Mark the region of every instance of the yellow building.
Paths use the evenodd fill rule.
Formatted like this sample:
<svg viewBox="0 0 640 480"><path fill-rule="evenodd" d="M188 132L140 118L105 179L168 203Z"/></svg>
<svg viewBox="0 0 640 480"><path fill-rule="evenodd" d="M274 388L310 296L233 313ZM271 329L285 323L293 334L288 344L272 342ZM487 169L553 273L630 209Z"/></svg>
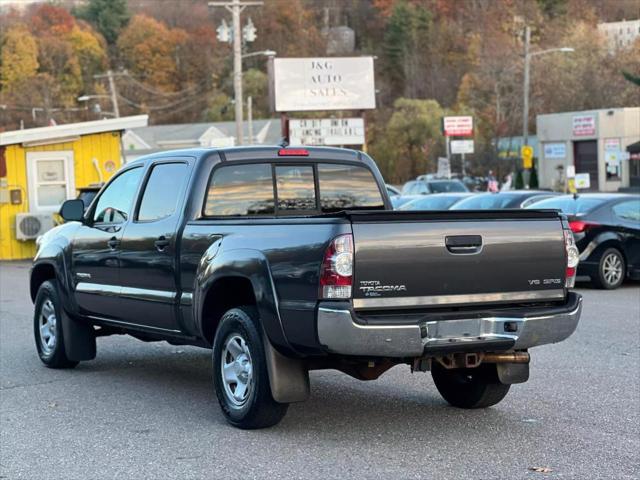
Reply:
<svg viewBox="0 0 640 480"><path fill-rule="evenodd" d="M148 119L147 115L134 116L13 131L0 133L0 260L31 258L35 253L35 239L53 225L53 214L58 211L63 201L77 196L77 189L107 181L123 164L123 159L120 138L125 129L147 126Z"/></svg>

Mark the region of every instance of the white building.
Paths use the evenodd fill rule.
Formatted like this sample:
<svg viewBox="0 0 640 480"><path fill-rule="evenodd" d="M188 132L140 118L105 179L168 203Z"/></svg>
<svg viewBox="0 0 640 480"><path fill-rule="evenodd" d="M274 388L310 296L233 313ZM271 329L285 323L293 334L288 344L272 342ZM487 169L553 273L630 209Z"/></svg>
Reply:
<svg viewBox="0 0 640 480"><path fill-rule="evenodd" d="M640 182L640 159L630 158L629 147L640 140L640 107L567 112L537 116L537 136L539 143L539 154L538 169L541 188L554 188L569 165L573 166L576 173L589 174L591 190L613 192L636 185Z"/></svg>
<svg viewBox="0 0 640 480"><path fill-rule="evenodd" d="M625 20L617 22L601 23L597 25L598 30L606 37L609 50L611 52L621 49L628 48L640 37L640 19L635 20Z"/></svg>

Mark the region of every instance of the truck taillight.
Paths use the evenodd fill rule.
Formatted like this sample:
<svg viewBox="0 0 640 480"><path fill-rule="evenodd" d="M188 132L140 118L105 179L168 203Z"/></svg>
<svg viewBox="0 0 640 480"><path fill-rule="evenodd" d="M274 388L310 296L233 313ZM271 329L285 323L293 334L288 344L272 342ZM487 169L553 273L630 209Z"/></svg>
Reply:
<svg viewBox="0 0 640 480"><path fill-rule="evenodd" d="M353 238L351 234L344 234L333 239L326 250L320 273L320 297L324 299L347 299L351 297L352 291L353 257Z"/></svg>
<svg viewBox="0 0 640 480"><path fill-rule="evenodd" d="M567 288L573 288L575 283L577 268L579 261L579 252L575 243L572 231L568 230L564 230L565 247L567 258L565 286Z"/></svg>

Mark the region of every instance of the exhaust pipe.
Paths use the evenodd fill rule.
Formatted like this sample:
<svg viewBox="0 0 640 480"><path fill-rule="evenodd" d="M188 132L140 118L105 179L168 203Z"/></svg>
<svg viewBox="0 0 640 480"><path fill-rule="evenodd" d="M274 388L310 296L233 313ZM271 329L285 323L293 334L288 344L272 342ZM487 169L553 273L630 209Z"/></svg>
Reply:
<svg viewBox="0 0 640 480"><path fill-rule="evenodd" d="M485 353L482 361L485 363L497 363L495 364L503 363L530 364L530 354L527 352L508 352L506 353Z"/></svg>

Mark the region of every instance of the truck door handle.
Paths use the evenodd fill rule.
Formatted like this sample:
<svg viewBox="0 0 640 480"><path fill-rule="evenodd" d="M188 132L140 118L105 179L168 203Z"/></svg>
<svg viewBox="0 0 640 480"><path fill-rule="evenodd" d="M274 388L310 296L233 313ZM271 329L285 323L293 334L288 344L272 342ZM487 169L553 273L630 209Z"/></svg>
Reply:
<svg viewBox="0 0 640 480"><path fill-rule="evenodd" d="M120 242L116 237L112 237L107 243L109 247L111 250L115 250L118 246Z"/></svg>
<svg viewBox="0 0 640 480"><path fill-rule="evenodd" d="M480 252L482 248L482 237L479 235L459 235L457 236L449 236L445 237L445 244L448 251L454 254L472 254Z"/></svg>
<svg viewBox="0 0 640 480"><path fill-rule="evenodd" d="M167 240L164 236L160 236L154 243L155 246L158 251L163 251L165 247L169 246L169 240Z"/></svg>

